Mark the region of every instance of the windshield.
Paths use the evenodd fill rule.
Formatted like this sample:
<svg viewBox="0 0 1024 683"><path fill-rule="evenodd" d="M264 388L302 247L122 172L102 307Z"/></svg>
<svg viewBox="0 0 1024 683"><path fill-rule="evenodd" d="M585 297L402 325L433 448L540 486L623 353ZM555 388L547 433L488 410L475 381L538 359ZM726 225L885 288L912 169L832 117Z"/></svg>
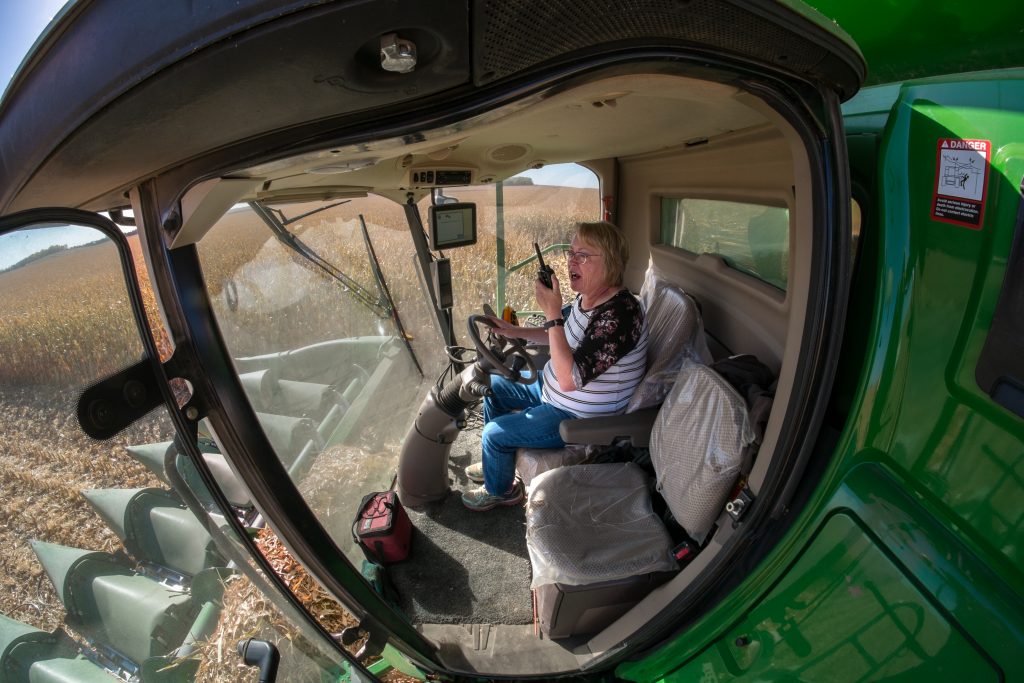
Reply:
<svg viewBox="0 0 1024 683"><path fill-rule="evenodd" d="M351 542L351 514L339 501L358 501L365 491L389 488L394 472L394 455L422 395L446 365L436 351L441 341L418 281L401 206L373 196L343 203L333 202L269 206L258 204L237 206L221 218L198 247L211 305L248 397L271 444L310 505L340 547L358 564Z"/></svg>

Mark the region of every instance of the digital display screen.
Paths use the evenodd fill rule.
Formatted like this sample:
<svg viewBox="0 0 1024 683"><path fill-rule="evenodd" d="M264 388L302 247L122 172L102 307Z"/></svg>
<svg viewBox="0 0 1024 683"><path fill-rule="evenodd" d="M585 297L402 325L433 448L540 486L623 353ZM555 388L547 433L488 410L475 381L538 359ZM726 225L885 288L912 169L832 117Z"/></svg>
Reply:
<svg viewBox="0 0 1024 683"><path fill-rule="evenodd" d="M475 244L476 240L476 205L472 203L459 203L433 206L430 209L430 238L432 250L441 250L450 248Z"/></svg>

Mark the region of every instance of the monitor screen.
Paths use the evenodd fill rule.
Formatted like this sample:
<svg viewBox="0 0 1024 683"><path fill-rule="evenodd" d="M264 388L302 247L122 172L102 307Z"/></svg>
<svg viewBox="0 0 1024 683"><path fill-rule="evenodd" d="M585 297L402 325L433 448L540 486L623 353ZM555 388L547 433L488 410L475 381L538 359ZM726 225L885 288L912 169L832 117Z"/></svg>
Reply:
<svg viewBox="0 0 1024 683"><path fill-rule="evenodd" d="M476 240L476 207L474 203L455 203L451 204L430 206L430 246L432 250L439 250L475 244Z"/></svg>

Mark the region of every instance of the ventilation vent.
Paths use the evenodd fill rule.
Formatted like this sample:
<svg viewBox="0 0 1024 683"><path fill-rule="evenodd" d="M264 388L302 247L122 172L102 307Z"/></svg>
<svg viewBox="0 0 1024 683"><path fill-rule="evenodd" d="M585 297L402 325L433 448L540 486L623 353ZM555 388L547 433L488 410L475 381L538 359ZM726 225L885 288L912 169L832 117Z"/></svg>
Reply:
<svg viewBox="0 0 1024 683"><path fill-rule="evenodd" d="M688 44L699 48L727 52L775 65L796 73L804 74L815 70L848 88L856 89L863 78L863 65L845 45L834 39L837 47L846 59L833 55L819 42L777 25L764 15L724 0L553 0L543 3L531 0L476 0L474 11L474 82L481 85L553 59L598 48L606 51L611 43L655 46ZM813 29L814 25L807 21L805 28Z"/></svg>

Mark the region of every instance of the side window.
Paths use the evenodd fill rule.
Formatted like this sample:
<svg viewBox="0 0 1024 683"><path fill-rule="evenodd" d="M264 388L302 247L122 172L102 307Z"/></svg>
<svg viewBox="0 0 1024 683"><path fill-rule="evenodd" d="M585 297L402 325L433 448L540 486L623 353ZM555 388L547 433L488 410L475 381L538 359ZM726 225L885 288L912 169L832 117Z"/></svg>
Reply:
<svg viewBox="0 0 1024 683"><path fill-rule="evenodd" d="M782 290L787 289L789 250L789 212L787 208L740 202L703 199L662 197L661 202L661 243L697 254L707 253L721 256L731 267L751 275Z"/></svg>

